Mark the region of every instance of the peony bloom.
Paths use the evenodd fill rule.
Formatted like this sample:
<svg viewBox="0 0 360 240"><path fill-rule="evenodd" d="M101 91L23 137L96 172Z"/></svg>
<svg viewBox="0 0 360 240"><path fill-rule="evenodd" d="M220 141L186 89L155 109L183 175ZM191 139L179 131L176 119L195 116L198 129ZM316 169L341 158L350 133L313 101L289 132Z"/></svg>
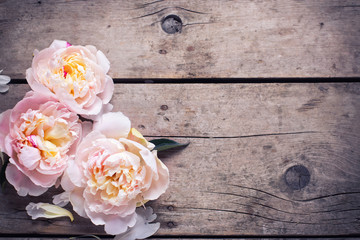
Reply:
<svg viewBox="0 0 360 240"><path fill-rule="evenodd" d="M17 103L13 109L3 112L0 116L0 149L10 156L9 163L6 169L6 178L15 188L20 196L32 195L37 196L45 192L49 187L53 186L66 169L68 161L75 154L77 142L81 136L82 128L78 116L74 113L69 111L64 104L60 103L55 99L47 95L33 92L28 92L22 101Z"/></svg>
<svg viewBox="0 0 360 240"><path fill-rule="evenodd" d="M146 141L139 132L130 128L130 120L121 113L105 113L100 120L94 123L93 131L88 134L79 145L76 154L75 160L70 162L68 167L62 179L62 186L66 192L70 192L69 198L75 212L84 217L90 218L93 223L97 225L105 225L105 231L109 234L117 235L126 231L128 227L132 227L136 224L138 216L135 211L136 207L143 205L146 201L156 199L167 189L169 182L169 173L167 168L157 157L156 151L151 152L153 145Z"/></svg>
<svg viewBox="0 0 360 240"><path fill-rule="evenodd" d="M103 53L92 46L73 46L65 41L55 40L49 47L39 52L34 52L34 56L32 64L32 68L27 69L26 74L26 78L33 91L51 94L64 104L71 110L85 117L94 118L99 114L110 111L112 107L109 103L113 93L114 85L112 78L106 74L110 67L110 63Z"/></svg>

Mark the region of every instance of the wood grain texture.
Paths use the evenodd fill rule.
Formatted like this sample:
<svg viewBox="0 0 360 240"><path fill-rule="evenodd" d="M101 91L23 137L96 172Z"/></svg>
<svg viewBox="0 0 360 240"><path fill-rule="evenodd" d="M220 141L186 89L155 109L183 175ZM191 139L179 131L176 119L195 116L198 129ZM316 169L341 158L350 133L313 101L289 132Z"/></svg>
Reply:
<svg viewBox="0 0 360 240"><path fill-rule="evenodd" d="M150 203L162 225L156 236L274 236L307 236L360 234L360 185L360 152L358 147L360 143L360 83L338 84L190 84L177 85L137 84L116 85L113 101L115 110L122 110L143 133L152 137L168 135L180 142L191 141L188 147L179 151L162 153L160 157L169 168L171 175L171 183L167 192L157 200ZM87 220L77 217L73 225L66 219L32 221L23 210L29 201L50 201L50 197L56 190L47 193L44 197L20 198L10 185L0 195L2 202L0 209L0 233L18 234L20 230L14 229L14 225L22 226L21 234L103 234L102 227L95 227ZM288 169L300 164L308 169L311 181L301 190L294 190L285 182L285 175ZM0 112L11 107L29 90L27 85L12 85L9 93L0 95Z"/></svg>
<svg viewBox="0 0 360 240"><path fill-rule="evenodd" d="M14 78L24 78L26 68L30 67L33 50L46 48L55 39L63 39L75 44L91 44L96 46L107 55L112 65L110 75L115 78L263 78L286 77L360 77L360 47L358 39L360 38L360 8L357 0L290 0L236 0L199 0L193 1L179 0L139 1L112 0L105 3L98 1L78 1L30 0L25 2L20 0L1 0L0 5L0 67L5 69L4 73ZM177 14L183 21L182 32L171 35L164 32L161 27L162 19L171 14Z"/></svg>

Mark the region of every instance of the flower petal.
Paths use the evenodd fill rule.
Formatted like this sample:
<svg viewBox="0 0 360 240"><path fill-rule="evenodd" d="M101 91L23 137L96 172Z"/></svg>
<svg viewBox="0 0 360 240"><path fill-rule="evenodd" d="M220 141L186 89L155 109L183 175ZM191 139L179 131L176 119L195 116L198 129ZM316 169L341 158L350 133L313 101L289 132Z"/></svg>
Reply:
<svg viewBox="0 0 360 240"><path fill-rule="evenodd" d="M128 139L139 143L146 147L150 150L151 150L156 146L152 143L147 141L139 131L134 128L131 128L130 133L129 131Z"/></svg>
<svg viewBox="0 0 360 240"><path fill-rule="evenodd" d="M12 184L15 188L20 196L25 196L28 194L32 196L38 196L44 193L48 188L41 187L36 185L27 177L12 164L9 164L6 169L6 178L10 184Z"/></svg>
<svg viewBox="0 0 360 240"><path fill-rule="evenodd" d="M58 206L63 207L67 205L70 201L70 192L64 192L53 196L53 203Z"/></svg>
<svg viewBox="0 0 360 240"><path fill-rule="evenodd" d="M4 85L9 83L11 79L9 76L4 75L0 75L0 85L3 84Z"/></svg>
<svg viewBox="0 0 360 240"><path fill-rule="evenodd" d="M28 214L28 215L32 217L32 219L36 219L42 217L46 218L50 218L65 217L65 216L69 217L72 222L74 219L72 213L65 209L55 205L46 203L35 203L31 202L26 206L26 210Z"/></svg>
<svg viewBox="0 0 360 240"><path fill-rule="evenodd" d="M136 216L135 212L131 215L129 215L125 217L120 217L115 215L111 218L105 222L105 232L112 235L116 235L122 233L123 233L130 227L134 226L136 222Z"/></svg>
<svg viewBox="0 0 360 240"><path fill-rule="evenodd" d="M128 229L125 233L115 236L114 240L127 240L144 239L153 235L158 230L160 226L160 222L154 223L150 223L156 219L156 214L153 214L153 211L151 207L147 207L146 209L142 208L138 208L136 211L137 214L136 219L136 224L132 227Z"/></svg>
<svg viewBox="0 0 360 240"><path fill-rule="evenodd" d="M118 139L120 138L124 138L128 136L130 129L131 123L128 117L126 117L123 113L119 112L111 112L104 114L99 120L94 123L93 130L99 131L107 137L112 138Z"/></svg>
<svg viewBox="0 0 360 240"><path fill-rule="evenodd" d="M102 51L98 50L96 54L98 64L102 67L105 73L107 73L109 71L110 67L110 63L108 59L106 57Z"/></svg>
<svg viewBox="0 0 360 240"><path fill-rule="evenodd" d="M79 188L77 188L71 192L70 197L70 201L73 207L73 209L76 213L82 217L88 218L87 214L86 214L84 206L85 204L83 194L83 189Z"/></svg>
<svg viewBox="0 0 360 240"><path fill-rule="evenodd" d="M157 156L157 151L153 151L153 153L156 159L158 172L158 177L152 180L151 186L148 191L143 194L144 199L148 200L152 200L157 199L160 195L164 193L168 187L169 183L169 173L168 169L161 161Z"/></svg>
<svg viewBox="0 0 360 240"><path fill-rule="evenodd" d="M4 85L0 84L0 93L4 93L8 91L9 90L9 86L8 85Z"/></svg>
<svg viewBox="0 0 360 240"><path fill-rule="evenodd" d="M0 151L5 151L5 138L7 134L8 136L10 129L10 121L9 123L10 118L11 110L8 110L0 114Z"/></svg>
<svg viewBox="0 0 360 240"><path fill-rule="evenodd" d="M30 170L34 170L37 166L38 165L40 160L41 160L41 157L39 149L33 147L25 146L27 145L23 146L19 154L18 153L19 162L23 165L28 169Z"/></svg>

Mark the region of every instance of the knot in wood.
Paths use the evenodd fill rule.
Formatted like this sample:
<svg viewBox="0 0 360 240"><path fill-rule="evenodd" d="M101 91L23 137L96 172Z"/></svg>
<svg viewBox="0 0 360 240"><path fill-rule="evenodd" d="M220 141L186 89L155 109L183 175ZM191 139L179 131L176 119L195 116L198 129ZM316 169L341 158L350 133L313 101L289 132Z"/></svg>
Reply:
<svg viewBox="0 0 360 240"><path fill-rule="evenodd" d="M169 34L174 34L178 32L179 33L181 32L182 28L182 21L179 16L173 15L169 15L163 19L161 24L163 31L164 31Z"/></svg>
<svg viewBox="0 0 360 240"><path fill-rule="evenodd" d="M287 170L285 174L285 179L286 183L291 189L295 190L299 190L307 186L310 181L310 174L308 170L305 166L301 165L297 165L293 166L288 169Z"/></svg>

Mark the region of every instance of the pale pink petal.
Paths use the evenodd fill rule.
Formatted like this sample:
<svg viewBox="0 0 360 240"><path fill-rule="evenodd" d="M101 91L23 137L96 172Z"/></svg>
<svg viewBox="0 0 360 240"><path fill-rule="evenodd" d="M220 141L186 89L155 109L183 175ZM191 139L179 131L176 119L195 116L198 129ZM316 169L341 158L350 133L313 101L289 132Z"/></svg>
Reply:
<svg viewBox="0 0 360 240"><path fill-rule="evenodd" d="M81 188L75 188L70 194L70 201L73 207L73 209L76 213L82 217L88 218L88 216L85 211L85 204L83 194L83 189Z"/></svg>
<svg viewBox="0 0 360 240"><path fill-rule="evenodd" d="M41 160L41 157L39 149L32 147L26 146L25 144L18 155L19 162L23 165L28 169L30 170L34 170L38 165L40 160Z"/></svg>
<svg viewBox="0 0 360 240"><path fill-rule="evenodd" d="M13 110L10 117L10 121L13 122L20 118L21 114L26 112L28 109L37 110L38 110L39 106L40 105L48 101L54 101L54 98L52 98L48 95L40 93L36 93L32 91L28 92L27 93L22 101L18 102L13 109Z"/></svg>
<svg viewBox="0 0 360 240"><path fill-rule="evenodd" d="M134 141L129 140L124 138L120 138L119 141L126 144L131 148L136 148L139 150L140 154L144 160L147 165L151 168L153 172L157 172L157 165L156 160L154 156L149 149L142 145Z"/></svg>
<svg viewBox="0 0 360 240"><path fill-rule="evenodd" d="M66 48L68 44L68 42L67 41L59 40L55 40L51 43L50 48L51 48L57 49Z"/></svg>
<svg viewBox="0 0 360 240"><path fill-rule="evenodd" d="M67 177L68 175L71 181L75 186L80 187L82 186L83 174L83 173L78 165L73 161L69 161L68 164L68 166L66 170Z"/></svg>
<svg viewBox="0 0 360 240"><path fill-rule="evenodd" d="M27 169L23 166L18 164L17 163L14 159L10 158L9 161L10 163L14 164L15 167L24 174L31 180L31 182L40 187L44 188L48 188L52 186L56 183L57 178L61 175L61 173L54 175L46 175L42 174L35 170L33 171L31 171Z"/></svg>
<svg viewBox="0 0 360 240"><path fill-rule="evenodd" d="M64 192L53 196L53 203L58 206L63 207L67 205L70 201L70 192Z"/></svg>
<svg viewBox="0 0 360 240"><path fill-rule="evenodd" d="M5 151L5 137L9 134L10 128L9 130L10 125L10 121L9 123L10 118L11 110L6 110L6 111L0 114L0 151Z"/></svg>
<svg viewBox="0 0 360 240"><path fill-rule="evenodd" d="M117 139L126 137L129 133L131 125L129 118L126 117L123 113L119 112L111 112L103 115L98 121L94 123L93 130L99 131L107 137Z"/></svg>
<svg viewBox="0 0 360 240"><path fill-rule="evenodd" d="M111 99L114 91L114 84L113 80L110 76L106 75L105 84L105 86L103 92L97 95L102 99L103 104L104 104L108 103Z"/></svg>
<svg viewBox="0 0 360 240"><path fill-rule="evenodd" d="M105 223L105 231L107 234L116 235L123 233L127 230L128 227L131 227L135 225L136 221L136 216L135 211L133 214L125 217L121 217L114 215L114 216L107 219Z"/></svg>
<svg viewBox="0 0 360 240"><path fill-rule="evenodd" d="M153 153L156 159L157 163L157 167L158 171L157 178L152 180L149 190L143 193L143 195L144 199L149 200L154 200L158 198L161 194L165 193L169 185L169 173L168 169L157 157L157 153L155 150Z"/></svg>
<svg viewBox="0 0 360 240"><path fill-rule="evenodd" d="M125 233L115 236L114 240L127 240L144 239L151 236L156 233L160 226L160 222L154 223L150 223L153 222L156 218L156 214L153 214L153 211L151 207L146 207L146 209L144 208L137 208L136 213L137 213L136 220L136 224L132 227L128 229Z"/></svg>
<svg viewBox="0 0 360 240"><path fill-rule="evenodd" d="M102 51L98 50L96 54L98 64L102 67L105 73L107 73L109 71L110 67L110 63L109 61L103 53Z"/></svg>
<svg viewBox="0 0 360 240"><path fill-rule="evenodd" d="M94 115L99 114L99 113L101 110L103 105L102 101L99 97L95 97L94 102L88 107L84 107L85 112L83 113L89 115Z"/></svg>
<svg viewBox="0 0 360 240"><path fill-rule="evenodd" d="M67 172L69 171L65 170L63 176L61 178L61 187L66 191L73 191L73 190L75 187L74 183L71 180Z"/></svg>
<svg viewBox="0 0 360 240"><path fill-rule="evenodd" d="M36 185L27 177L12 164L9 164L6 169L6 178L10 184L12 184L15 188L20 196L25 196L28 194L32 196L38 196L44 193L49 188L45 188Z"/></svg>
<svg viewBox="0 0 360 240"><path fill-rule="evenodd" d="M87 216L89 217L93 224L94 223L96 225L104 225L105 223L105 222L104 218L108 217L106 215L102 213L98 213L91 211L87 205L86 206L86 202L84 205L83 203L83 207ZM84 199L83 197L82 199Z"/></svg>

